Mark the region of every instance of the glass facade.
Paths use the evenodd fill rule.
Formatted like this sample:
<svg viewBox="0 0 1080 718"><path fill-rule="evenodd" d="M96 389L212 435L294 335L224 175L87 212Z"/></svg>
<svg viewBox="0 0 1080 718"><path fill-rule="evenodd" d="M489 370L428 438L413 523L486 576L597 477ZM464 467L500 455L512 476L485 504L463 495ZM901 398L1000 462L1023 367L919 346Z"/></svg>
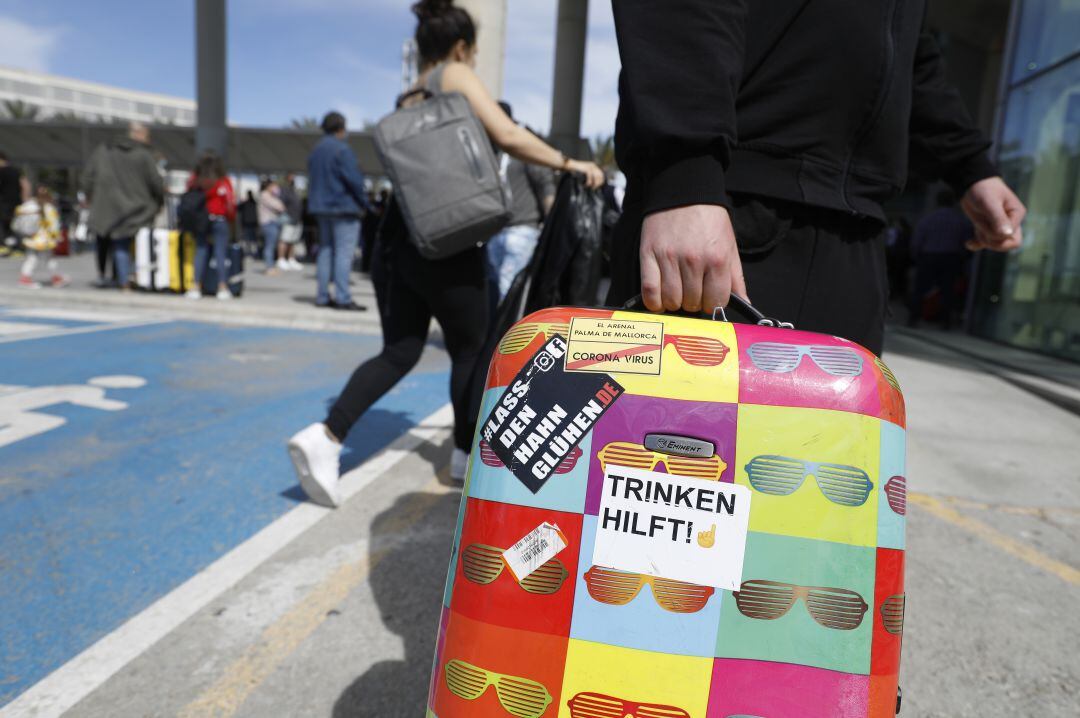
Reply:
<svg viewBox="0 0 1080 718"><path fill-rule="evenodd" d="M1006 256L986 254L980 258L972 326L976 334L1022 347L1080 361L1080 0L1030 0L1018 6L1012 58L998 138L998 161L1005 179L1025 203L1029 211L1024 223L1024 247Z"/></svg>

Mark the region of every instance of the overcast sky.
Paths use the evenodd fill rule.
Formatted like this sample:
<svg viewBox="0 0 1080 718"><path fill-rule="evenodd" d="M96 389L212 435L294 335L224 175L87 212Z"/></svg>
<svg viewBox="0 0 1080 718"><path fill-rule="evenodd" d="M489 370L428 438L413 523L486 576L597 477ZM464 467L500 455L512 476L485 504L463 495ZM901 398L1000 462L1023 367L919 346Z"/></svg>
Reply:
<svg viewBox="0 0 1080 718"><path fill-rule="evenodd" d="M414 23L408 0L229 0L228 112L230 123L279 127L300 116L320 116L331 107L344 111L352 124L377 119L388 110L400 89L402 41L413 33ZM194 0L3 0L0 4L0 65L36 70L124 87L186 97L194 97ZM508 0L509 12L504 94L519 118L542 132L549 128L556 0ZM618 60L609 1L593 0L591 6L582 133L589 136L612 133L617 101Z"/></svg>

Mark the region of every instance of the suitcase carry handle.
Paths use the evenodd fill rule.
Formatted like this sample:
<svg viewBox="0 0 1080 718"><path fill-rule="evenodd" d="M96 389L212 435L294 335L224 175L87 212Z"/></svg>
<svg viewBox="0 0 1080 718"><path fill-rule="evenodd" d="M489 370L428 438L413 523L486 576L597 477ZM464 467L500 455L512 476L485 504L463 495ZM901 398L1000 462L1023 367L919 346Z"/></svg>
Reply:
<svg viewBox="0 0 1080 718"><path fill-rule="evenodd" d="M768 317L754 307L744 298L736 294L731 293L728 308L734 308L758 325L778 328L793 329L794 325L789 322L784 322ZM724 307L718 306L712 310L711 315L707 312L702 312L698 314L682 312L672 312L670 313L711 318L714 322L719 317L721 321L729 321ZM648 311L640 294L634 296L623 305L622 310L643 310Z"/></svg>

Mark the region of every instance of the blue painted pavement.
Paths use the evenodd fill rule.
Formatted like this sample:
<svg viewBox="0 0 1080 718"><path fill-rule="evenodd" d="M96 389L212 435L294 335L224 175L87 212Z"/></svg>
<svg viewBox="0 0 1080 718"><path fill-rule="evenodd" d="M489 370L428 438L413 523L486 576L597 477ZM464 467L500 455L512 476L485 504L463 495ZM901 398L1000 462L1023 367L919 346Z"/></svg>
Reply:
<svg viewBox="0 0 1080 718"><path fill-rule="evenodd" d="M128 404L118 411L56 402L35 411L66 423L0 447L0 706L303 500L283 445L288 435L323 415L357 362L379 350L377 337L174 322L0 344L0 441L13 422L26 427L24 413L11 418L14 405L43 404L40 387L65 385L53 392L91 405L103 398ZM353 467L448 401L446 364L441 355L405 379L353 428L343 460L344 468ZM98 389L87 385L139 384L134 380L91 380L119 375L142 378L144 386ZM59 330L79 323L54 321Z"/></svg>

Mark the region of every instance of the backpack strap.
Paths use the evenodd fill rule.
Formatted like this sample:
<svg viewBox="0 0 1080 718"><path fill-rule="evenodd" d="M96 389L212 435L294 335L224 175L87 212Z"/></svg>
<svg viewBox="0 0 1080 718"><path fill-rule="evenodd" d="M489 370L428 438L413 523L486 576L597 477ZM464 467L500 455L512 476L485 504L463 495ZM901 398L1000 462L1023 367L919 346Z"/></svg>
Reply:
<svg viewBox="0 0 1080 718"><path fill-rule="evenodd" d="M424 89L432 96L442 94L442 79L444 71L446 67L446 63L441 63L431 70L424 84Z"/></svg>
<svg viewBox="0 0 1080 718"><path fill-rule="evenodd" d="M398 96L395 102L395 109L401 109L407 101L414 97L418 96L425 100L437 95L442 94L441 86L443 72L445 68L445 64L438 65L430 72L423 85L414 89L408 91Z"/></svg>

